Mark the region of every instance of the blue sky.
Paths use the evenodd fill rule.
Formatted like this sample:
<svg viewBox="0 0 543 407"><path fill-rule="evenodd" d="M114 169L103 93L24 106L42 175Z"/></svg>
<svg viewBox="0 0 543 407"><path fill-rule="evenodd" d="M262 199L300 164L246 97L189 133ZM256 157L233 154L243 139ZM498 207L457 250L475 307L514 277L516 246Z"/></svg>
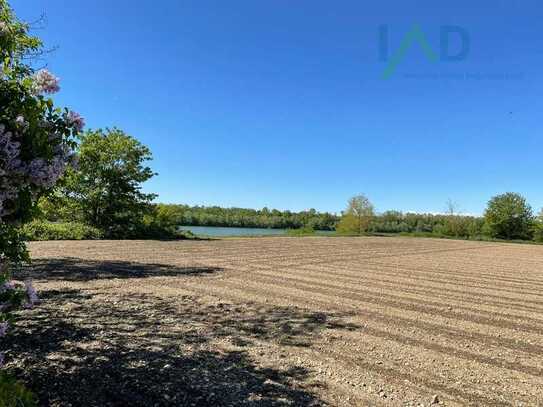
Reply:
<svg viewBox="0 0 543 407"><path fill-rule="evenodd" d="M47 16L47 26L37 32L49 47L59 47L47 57L48 68L61 78L63 88L56 101L83 113L90 128L118 126L151 147L155 157L152 166L160 175L146 185L146 190L159 193L162 202L233 206L340 211L349 197L360 192L367 194L379 210L394 209L428 212L442 212L448 197L458 202L465 213L482 213L487 200L494 194L510 191L522 192L536 209L543 207L543 125L541 120L543 87L543 6L536 0L435 2L282 0L266 1L95 0L91 2L56 0L11 0L19 17L34 21L43 11ZM469 35L470 52L465 60L453 63L429 62L417 43L410 49L390 80L381 79L386 63L379 60L378 26L388 25L390 53L394 52L414 24L419 24L432 49L439 53L441 26L461 26ZM451 54L462 47L457 37L451 36ZM453 79L450 75L483 75L481 79ZM440 78L419 77L430 74Z"/></svg>

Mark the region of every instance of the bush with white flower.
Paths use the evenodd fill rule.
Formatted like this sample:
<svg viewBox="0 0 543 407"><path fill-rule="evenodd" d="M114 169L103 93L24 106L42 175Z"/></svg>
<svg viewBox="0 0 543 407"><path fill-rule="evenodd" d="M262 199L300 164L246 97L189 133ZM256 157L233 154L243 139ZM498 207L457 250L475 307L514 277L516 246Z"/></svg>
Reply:
<svg viewBox="0 0 543 407"><path fill-rule="evenodd" d="M16 283L12 278L9 267L28 261L29 257L18 230L19 226L32 218L38 198L49 191L57 182L74 159L75 138L85 124L80 115L67 109L58 109L48 96L60 90L59 79L45 69L37 70L32 67L33 58L42 53L42 41L28 34L29 26L16 18L6 0L0 0L0 338L9 334L12 312L18 309L33 307L38 301L38 296L30 281ZM4 358L0 354L0 368Z"/></svg>

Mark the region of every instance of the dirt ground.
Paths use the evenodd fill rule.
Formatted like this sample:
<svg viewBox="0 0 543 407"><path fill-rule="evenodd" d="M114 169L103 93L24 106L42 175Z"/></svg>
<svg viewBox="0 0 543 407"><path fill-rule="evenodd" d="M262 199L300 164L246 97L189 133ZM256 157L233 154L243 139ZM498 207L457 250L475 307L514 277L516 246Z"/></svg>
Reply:
<svg viewBox="0 0 543 407"><path fill-rule="evenodd" d="M34 263L20 277L33 277L44 301L38 308L24 313L6 344L8 367L37 393L43 406L357 406L428 406L433 404L452 406L543 406L543 246L403 238L315 238L262 238L207 241L156 242L140 241L47 242L30 244Z"/></svg>

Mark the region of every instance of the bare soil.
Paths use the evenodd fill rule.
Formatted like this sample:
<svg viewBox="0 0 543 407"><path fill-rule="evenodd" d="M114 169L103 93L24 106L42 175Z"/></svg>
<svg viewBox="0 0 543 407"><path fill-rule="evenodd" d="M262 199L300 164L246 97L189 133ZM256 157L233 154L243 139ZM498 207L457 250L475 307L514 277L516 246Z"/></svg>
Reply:
<svg viewBox="0 0 543 407"><path fill-rule="evenodd" d="M543 246L538 246L404 238L316 238L271 238L168 242L130 241L43 242L30 244L34 262L20 277L33 277L44 301L37 309L23 312L6 344L8 368L35 390L43 406L379 406L428 406L432 404L452 406L543 406Z"/></svg>

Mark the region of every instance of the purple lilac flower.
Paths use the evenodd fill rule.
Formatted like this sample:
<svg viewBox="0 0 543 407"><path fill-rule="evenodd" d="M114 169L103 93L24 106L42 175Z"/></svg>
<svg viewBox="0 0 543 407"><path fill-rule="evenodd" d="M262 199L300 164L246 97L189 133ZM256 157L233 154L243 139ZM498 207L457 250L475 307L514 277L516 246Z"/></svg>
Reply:
<svg viewBox="0 0 543 407"><path fill-rule="evenodd" d="M78 113L73 111L70 111L67 116L67 119L69 126L76 130L77 132L81 132L85 126L85 122L83 117Z"/></svg>
<svg viewBox="0 0 543 407"><path fill-rule="evenodd" d="M9 214L11 211L8 201L13 201L18 195L18 190L24 183L21 177L19 170L20 161L18 157L21 151L21 144L15 140L15 135L11 132L6 130L6 126L0 123L0 218Z"/></svg>
<svg viewBox="0 0 543 407"><path fill-rule="evenodd" d="M43 188L51 188L64 173L66 166L66 159L63 154L62 155L54 157L50 164L44 158L37 158L31 161L28 170L28 175L32 183L36 186Z"/></svg>
<svg viewBox="0 0 543 407"><path fill-rule="evenodd" d="M58 92L60 89L59 82L59 78L56 77L47 70L44 69L37 72L34 77L34 85L36 94L50 94Z"/></svg>
<svg viewBox="0 0 543 407"><path fill-rule="evenodd" d="M72 164L74 153L62 140L62 136L54 132L49 135L49 139L53 146L54 156L50 159L37 157L28 162L20 159L21 148L20 135L7 130L5 125L0 124L0 222L3 217L9 216L15 209L14 203L17 199L20 190L26 187L31 187L30 193L36 193L41 189L49 189L64 175L67 166ZM83 125L83 119L74 112L69 117L73 125L79 128ZM22 122L24 119L18 117L17 122Z"/></svg>
<svg viewBox="0 0 543 407"><path fill-rule="evenodd" d="M14 282L12 281L8 281L1 285L0 288L0 293L1 293L15 289L16 286Z"/></svg>
<svg viewBox="0 0 543 407"><path fill-rule="evenodd" d="M4 155L8 161L12 160L19 155L20 151L21 144L13 140L13 134L10 132L5 130L5 126L0 124L0 154Z"/></svg>

